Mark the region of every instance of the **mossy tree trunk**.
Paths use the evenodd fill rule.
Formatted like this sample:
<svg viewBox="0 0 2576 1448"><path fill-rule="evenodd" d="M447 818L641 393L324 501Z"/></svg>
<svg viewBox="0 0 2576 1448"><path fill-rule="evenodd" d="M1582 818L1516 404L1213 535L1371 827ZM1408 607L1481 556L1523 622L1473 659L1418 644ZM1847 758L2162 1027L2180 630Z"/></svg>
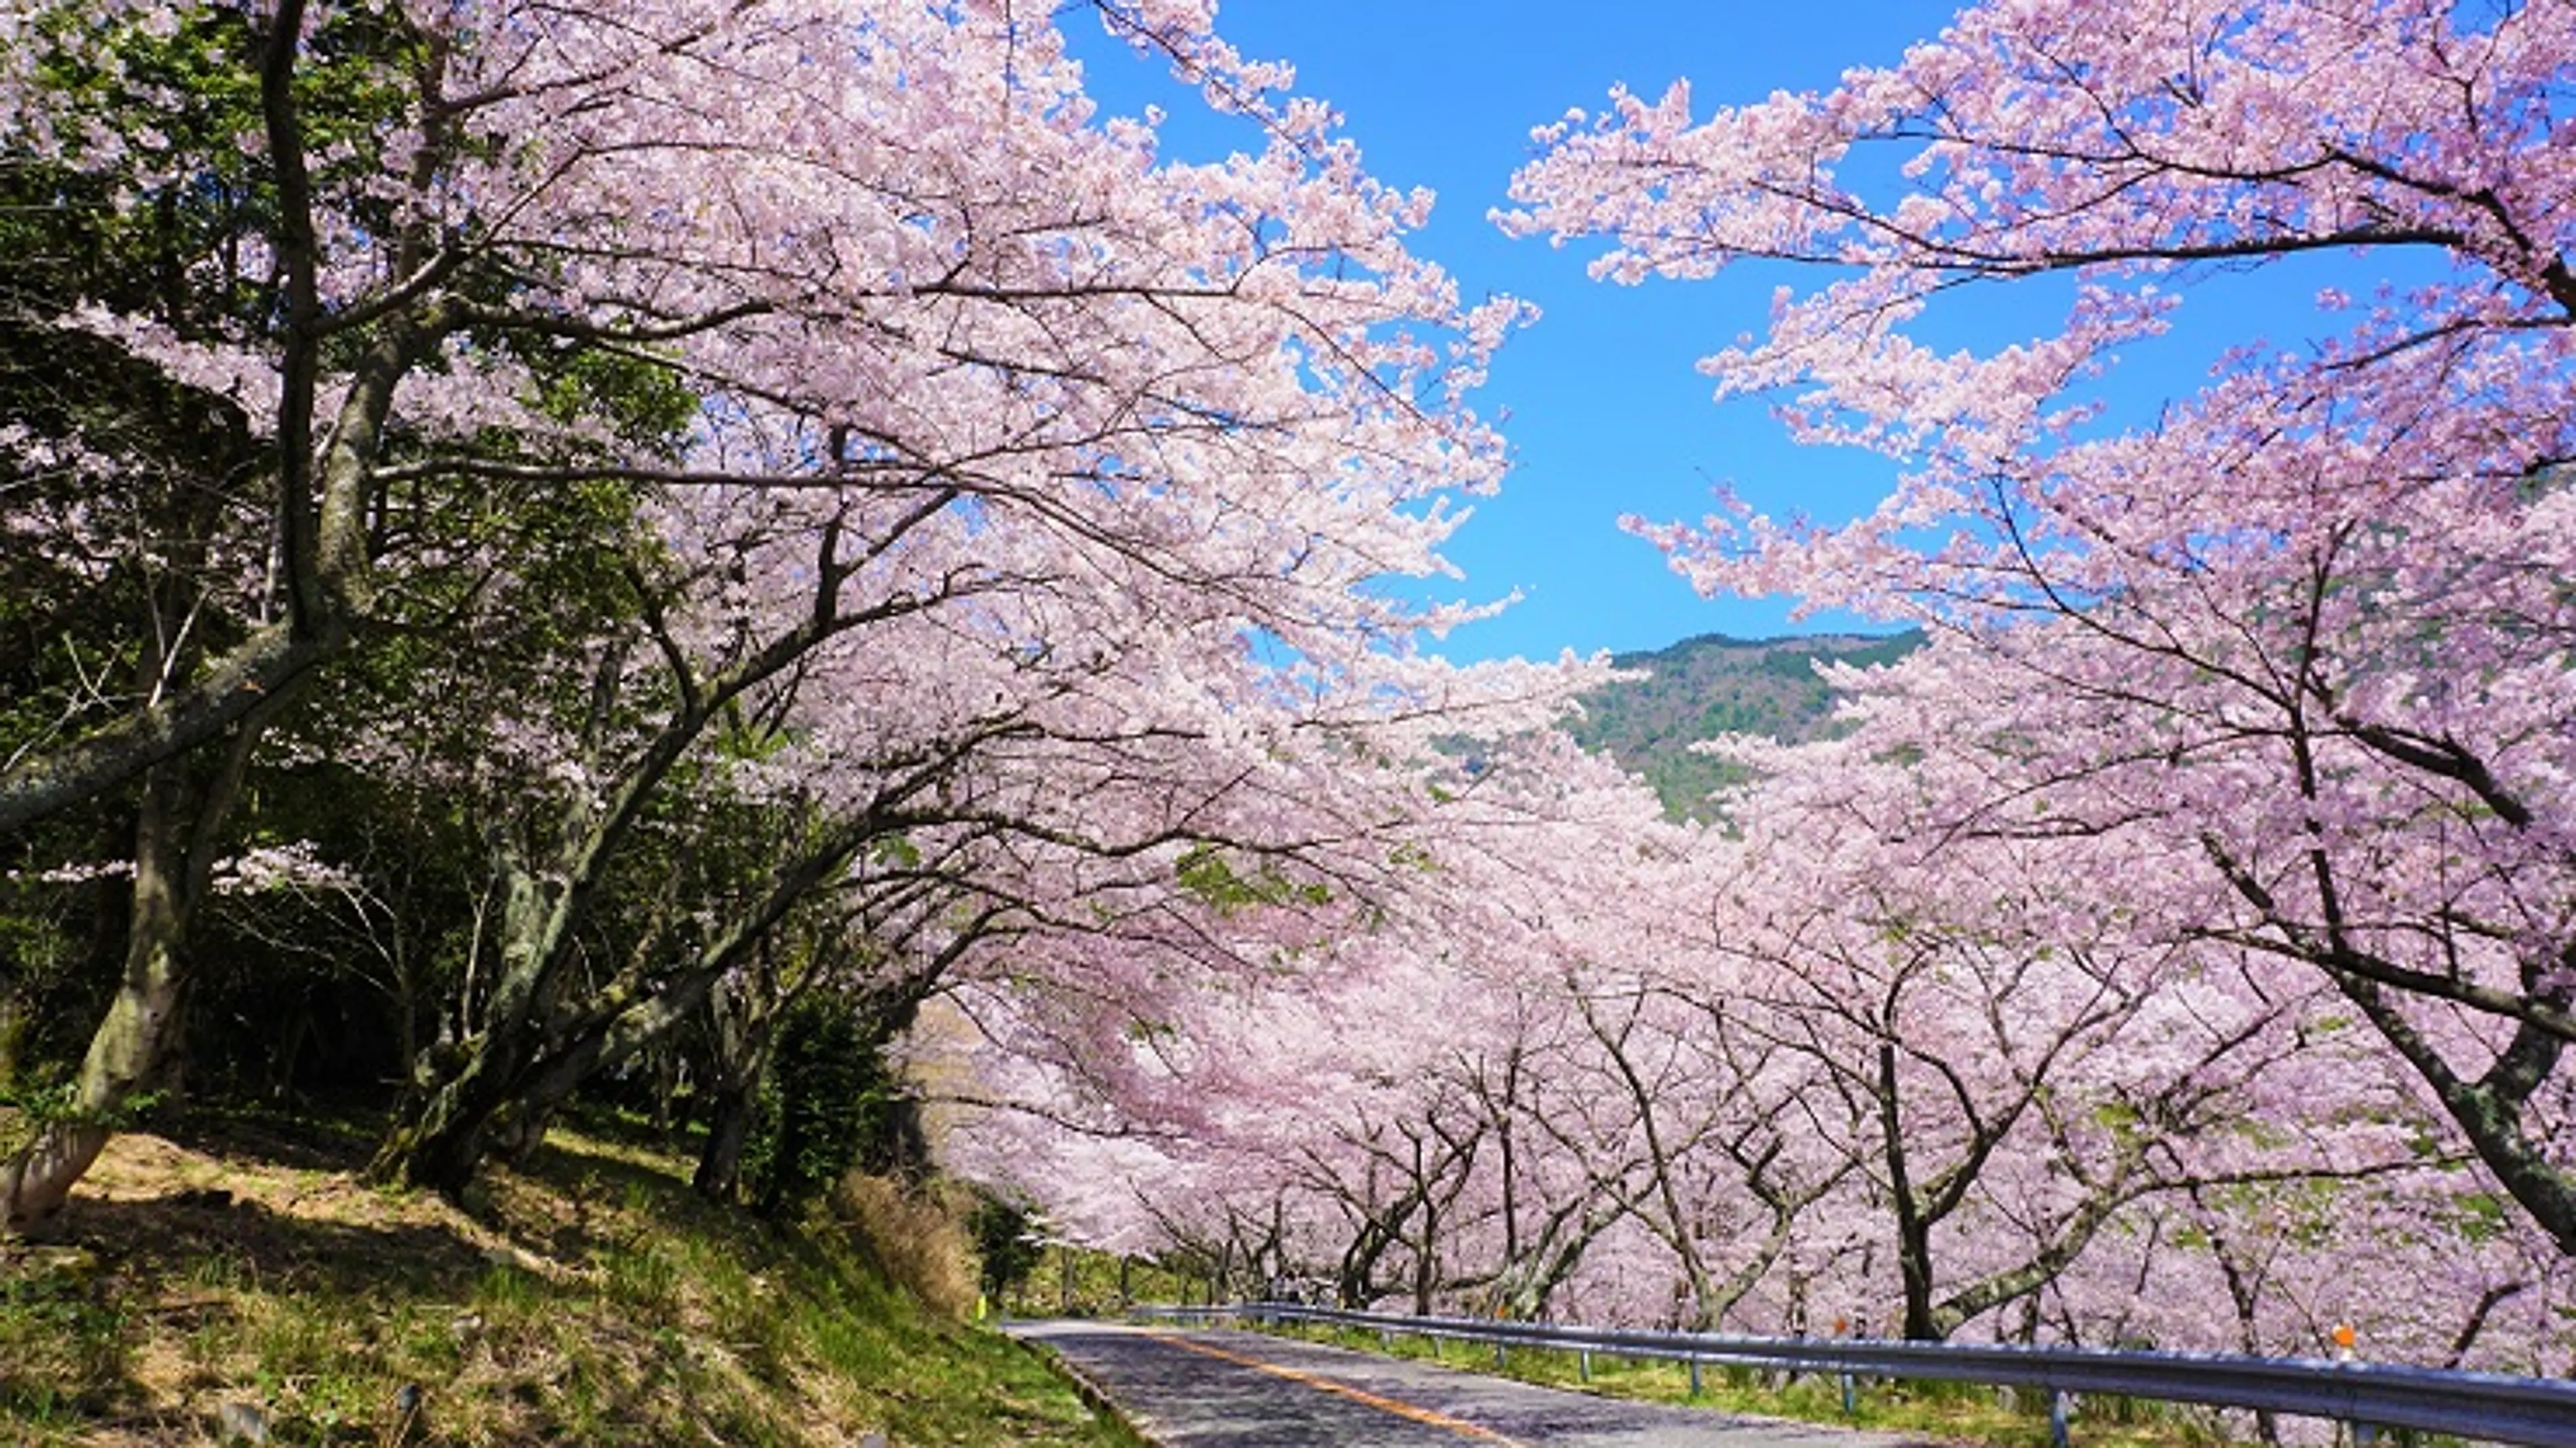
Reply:
<svg viewBox="0 0 2576 1448"><path fill-rule="evenodd" d="M708 1006L716 1068L708 1091L712 1104L707 1136L692 1181L693 1190L711 1202L730 1204L739 1199L743 1155L757 1120L760 1085L767 1068L781 1002L776 987L776 945L773 939L758 949L747 982L719 981L710 991Z"/></svg>
<svg viewBox="0 0 2576 1448"><path fill-rule="evenodd" d="M159 767L147 776L137 820L127 937L120 982L85 1054L67 1111L43 1121L0 1162L0 1228L13 1230L54 1214L95 1162L115 1129L158 1084L178 1032L188 978L186 940L190 924L207 892L213 856L257 735L277 706L272 703L248 718L235 736L217 778L203 786L186 778L178 765Z"/></svg>
<svg viewBox="0 0 2576 1448"><path fill-rule="evenodd" d="M186 936L198 908L208 893L212 867L255 748L268 726L300 695L304 676L259 701L236 723L212 768L184 758L155 766L143 776L132 853L133 874L121 976L106 1013L94 1032L66 1110L37 1123L29 1139L4 1143L7 1155L0 1160L0 1231L16 1229L54 1214L101 1154L114 1129L158 1083L178 1034L187 979ZM197 599L185 585L153 590L154 639L179 639ZM146 648L137 665L137 687L153 688L176 664L157 648Z"/></svg>
<svg viewBox="0 0 2576 1448"><path fill-rule="evenodd" d="M729 1205L739 1200L743 1156L757 1117L758 1083L756 1076L748 1082L726 1082L713 1093L713 1106L707 1136L692 1178L692 1189L709 1202Z"/></svg>

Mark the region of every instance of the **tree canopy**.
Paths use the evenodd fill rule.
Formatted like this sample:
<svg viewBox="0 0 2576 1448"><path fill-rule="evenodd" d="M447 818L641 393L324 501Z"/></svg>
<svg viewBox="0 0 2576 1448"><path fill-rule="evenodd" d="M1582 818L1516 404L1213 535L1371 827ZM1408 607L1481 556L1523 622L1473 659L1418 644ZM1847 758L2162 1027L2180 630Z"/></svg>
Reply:
<svg viewBox="0 0 2576 1448"><path fill-rule="evenodd" d="M376 1176L461 1195L575 1104L624 1107L697 1150L700 1191L787 1213L843 1168L975 1175L1007 1224L1367 1302L1713 1326L2312 1352L2352 1320L2390 1357L2563 1371L2576 1292L2576 406L2576 7L2397 0L1978 3L1891 66L1700 116L1685 85L1543 128L1502 226L1586 248L1614 283L1759 267L1787 278L1767 325L1704 361L1724 397L1769 400L1796 438L1892 458L1888 495L1854 519L1631 520L1695 584L1872 613L1923 637L1780 650L1765 691L1807 710L1796 738L1709 740L1685 811L1577 740L1761 723L1760 701L1702 698L1622 719L1608 661L1452 665L1431 644L1474 607L1407 602L1508 452L1471 396L1527 305L1475 302L1416 247L1428 200L1377 181L1328 109L1221 39L1204 4L666 0L275 3L21 5L0 51L0 985L0 1217L56 1211L108 1137L169 1092L357 1091L382 1122ZM2311 295L2309 338L2233 337L2195 389L2142 416L2106 406L2095 384L2234 286ZM1221 160L1166 155L1163 117L1104 114L1067 49L1072 24L1101 24L1253 140ZM1949 349L1943 322L1999 291L2054 309L2038 336Z"/></svg>

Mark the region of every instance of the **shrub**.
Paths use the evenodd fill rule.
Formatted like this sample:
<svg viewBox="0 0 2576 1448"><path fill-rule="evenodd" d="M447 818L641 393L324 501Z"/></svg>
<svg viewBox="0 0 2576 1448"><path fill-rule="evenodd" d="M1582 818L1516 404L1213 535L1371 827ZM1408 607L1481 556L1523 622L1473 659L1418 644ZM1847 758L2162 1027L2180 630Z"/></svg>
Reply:
<svg viewBox="0 0 2576 1448"><path fill-rule="evenodd" d="M1044 1247L1035 1230L1035 1220L1026 1206L988 1191L978 1190L968 1219L979 1261L981 1290L994 1301L1001 1301L1025 1282L1043 1259Z"/></svg>
<svg viewBox="0 0 2576 1448"><path fill-rule="evenodd" d="M928 1156L920 1134L918 1101L906 1091L883 1052L887 1023L866 1018L836 996L814 995L795 1004L782 1024L763 1088L760 1130L747 1155L756 1208L771 1217L793 1217L853 1169L877 1175L919 1174Z"/></svg>

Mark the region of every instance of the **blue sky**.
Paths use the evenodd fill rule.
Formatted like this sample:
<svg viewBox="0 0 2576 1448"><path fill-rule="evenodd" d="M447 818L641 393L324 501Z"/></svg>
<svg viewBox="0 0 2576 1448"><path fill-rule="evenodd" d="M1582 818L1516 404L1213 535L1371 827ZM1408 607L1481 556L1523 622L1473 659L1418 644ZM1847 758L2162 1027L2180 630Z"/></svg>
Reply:
<svg viewBox="0 0 2576 1448"><path fill-rule="evenodd" d="M1450 269L1469 298L1502 291L1535 301L1545 316L1506 345L1478 405L1504 421L1516 465L1500 496L1482 501L1448 550L1466 582L1443 593L1478 601L1524 593L1500 618L1462 628L1438 648L1458 659L1654 648L1700 632L1763 636L1850 624L1848 619L1789 620L1793 600L1700 599L1647 544L1618 530L1619 515L1697 520L1722 482L1767 511L1840 519L1862 510L1888 485L1894 466L1881 458L1791 446L1759 400L1716 405L1695 361L1761 324L1779 270L1628 288L1589 280L1584 250L1505 238L1486 218L1532 150L1528 132L1578 105L1596 111L1614 82L1652 97L1680 76L1691 79L1695 114L1784 90L1825 89L1850 65L1890 63L1955 13L1937 0L1765 4L1728 0L1618 0L1582 7L1528 0L1226 0L1218 28L1249 56L1293 62L1300 91L1334 104L1374 173L1395 185L1434 189L1439 204L1415 248ZM1221 152L1246 141L1198 120L1153 67L1125 55L1079 15L1068 18L1096 97L1114 111L1162 100L1172 112L1167 153ZM1970 321L1991 342L2045 330L2054 297L1987 291ZM2170 357L2117 374L2132 410L2192 381ZM2200 316L2242 317L2241 307L2209 308Z"/></svg>

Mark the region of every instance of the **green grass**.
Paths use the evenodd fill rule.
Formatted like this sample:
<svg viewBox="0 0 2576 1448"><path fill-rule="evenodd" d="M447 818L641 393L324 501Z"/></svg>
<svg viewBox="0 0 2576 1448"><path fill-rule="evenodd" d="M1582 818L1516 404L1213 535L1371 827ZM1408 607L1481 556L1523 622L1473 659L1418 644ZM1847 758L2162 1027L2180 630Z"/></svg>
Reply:
<svg viewBox="0 0 2576 1448"><path fill-rule="evenodd" d="M1028 1278L1015 1286L1000 1306L1019 1317L1112 1317L1134 1303L1167 1303L1205 1300L1206 1279L1144 1258L1121 1258L1113 1254L1078 1248L1049 1247Z"/></svg>
<svg viewBox="0 0 2576 1448"><path fill-rule="evenodd" d="M894 1445L1015 1443L1048 1448L1133 1448L1126 1431L1098 1420L1037 1356L989 1328L942 1318L893 1285L827 1211L791 1231L706 1205L685 1190L682 1165L618 1143L561 1131L525 1172L497 1172L488 1201L471 1218L434 1199L362 1188L341 1168L280 1160L218 1131L188 1147L140 1138L102 1170L101 1199L76 1200L39 1244L0 1244L0 1443L210 1441L222 1413L255 1413L275 1444L790 1444L856 1442L880 1432ZM179 1193L219 1179L233 1195L228 1203L191 1202Z"/></svg>
<svg viewBox="0 0 2576 1448"><path fill-rule="evenodd" d="M96 1260L84 1253L42 1254L0 1276L0 1424L15 1424L42 1438L66 1430L114 1402L124 1387L124 1357L132 1326L116 1303L95 1300L89 1286Z"/></svg>

